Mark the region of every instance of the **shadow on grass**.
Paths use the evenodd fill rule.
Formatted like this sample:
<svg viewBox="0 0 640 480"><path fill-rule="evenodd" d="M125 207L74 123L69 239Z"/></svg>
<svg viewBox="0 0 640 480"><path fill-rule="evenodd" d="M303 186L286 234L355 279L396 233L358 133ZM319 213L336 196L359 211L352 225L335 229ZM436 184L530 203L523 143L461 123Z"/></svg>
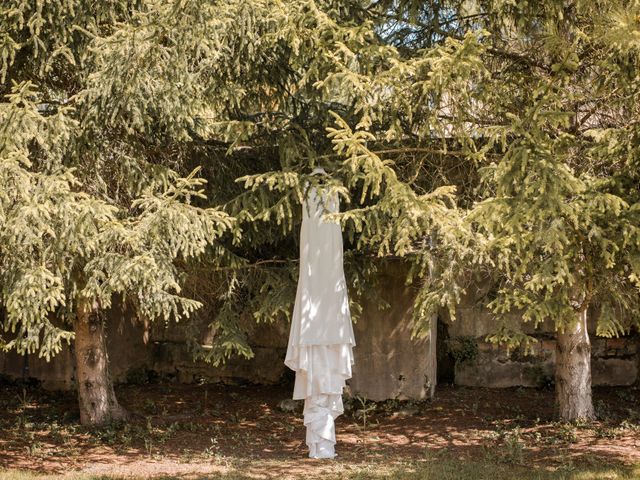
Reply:
<svg viewBox="0 0 640 480"><path fill-rule="evenodd" d="M72 392L54 394L35 389L6 388L0 396L0 480L63 479L109 479L140 474L139 478L180 479L318 478L329 479L539 479L640 479L640 467L638 451L640 431L636 412L624 429L620 418L586 427L553 423L553 392L524 389L505 390L441 388L435 401L423 403L416 413L397 417L394 409L374 415L363 435L357 415L338 418L338 460L325 462L306 459L305 432L300 413L282 412L277 403L290 395L289 389L162 384L120 387L118 393L123 404L138 415L132 422L95 428L78 426L76 399ZM640 402L640 391L609 389L595 392L609 414L635 412ZM80 469L90 473L68 473Z"/></svg>

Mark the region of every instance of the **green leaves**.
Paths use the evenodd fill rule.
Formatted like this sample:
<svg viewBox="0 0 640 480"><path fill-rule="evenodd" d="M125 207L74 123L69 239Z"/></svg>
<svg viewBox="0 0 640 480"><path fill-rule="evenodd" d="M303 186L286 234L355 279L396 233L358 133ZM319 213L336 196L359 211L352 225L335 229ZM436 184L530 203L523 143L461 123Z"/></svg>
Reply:
<svg viewBox="0 0 640 480"><path fill-rule="evenodd" d="M109 308L114 295L121 294L132 299L139 313L148 320L187 317L200 306L200 302L179 296L181 290L179 272L175 264L176 260L185 260L202 255L207 247L216 243L224 234L232 231L235 226L234 220L225 213L215 208L201 209L190 204L192 197L203 197L200 187L205 181L196 176L197 168L187 177L180 179L164 192L147 191L143 196L132 203L133 214L118 222L107 226L99 235L103 250L85 265L86 287L79 293L84 297L98 300L103 307Z"/></svg>
<svg viewBox="0 0 640 480"><path fill-rule="evenodd" d="M539 31L528 32L529 40L517 28L510 39L504 39L500 49L514 52L505 58L520 55L536 67L527 72L528 77L509 76L509 64L495 80L496 84L512 85L515 91L524 80L534 96L492 104L497 114L509 119L506 134L498 129L480 127L492 143L501 146L501 159L483 170L484 190L494 193L473 208L469 217L489 241L488 248L503 277L498 296L488 305L499 315L516 309L522 312L522 320L538 323L552 318L558 329L573 321L576 311L594 307L599 335L617 335L629 330L630 321L638 312L638 287L625 280L631 268L628 239L637 228L628 222L634 216L632 205L640 200L636 190L616 187L636 179L639 171L627 161L635 135L628 127L631 111L637 111L638 85L631 87L620 74L618 59L611 58L611 51L597 35L590 36L589 32L600 31L608 15L602 11L595 13L583 4L561 27L551 17L540 24ZM536 43L542 50L536 58L548 58L547 68L522 52L526 43ZM591 79L598 77L602 90L593 91ZM616 1L596 8L616 10Z"/></svg>
<svg viewBox="0 0 640 480"><path fill-rule="evenodd" d="M0 6L0 71L3 83L0 115L0 303L13 302L7 325L18 334L10 348L34 348L53 353L69 334L52 325L71 318L77 301L96 300L107 309L116 296L124 296L144 319L184 318L203 306L216 332L204 357L218 363L234 354L251 355L247 340L252 323L286 319L295 286L296 232L306 187L317 184L340 196L342 211L329 217L345 231L347 267L359 293L367 290L368 273L379 257L401 257L411 270L406 280L415 284L414 334L423 335L434 312L446 307L452 317L471 272L489 270L497 281L497 297L489 304L498 318L516 309L533 324L552 318L560 329L577 307L601 305L601 333L615 335L635 320L614 321L622 310L637 313L640 272L640 153L637 2L579 2L570 8L558 1L540 2L382 2L366 8L359 2L326 3L309 0L236 0L208 5L194 0L90 3L75 1L34 3L14 0ZM306 173L321 163L332 175L322 180Z"/></svg>
<svg viewBox="0 0 640 480"><path fill-rule="evenodd" d="M428 332L431 319L440 307L447 307L453 317L463 289L457 277L463 267L462 257L468 254L467 250L472 241L472 233L464 224L461 212L456 209L454 198L455 186L442 186L420 196L396 175L393 162L382 160L366 143L376 139L370 133L363 131L352 131L343 119L335 115L337 128L328 128L329 136L333 141L335 151L345 158L339 171L344 176L351 191L360 190L359 202L360 206L331 216L347 227L352 226L358 238L356 248L363 251L373 250L378 257L393 256L405 257L412 265L408 279L420 278L420 284L413 310L414 335L421 336Z"/></svg>
<svg viewBox="0 0 640 480"><path fill-rule="evenodd" d="M61 109L54 115L42 114L34 101L40 94L29 82L15 85L8 102L0 104L0 117L2 121L0 157L0 220L0 300L6 311L3 329L11 334L3 348L32 353L37 352L48 359L60 350L62 341L72 338L73 333L62 329L59 323L72 320L77 305L85 300L109 309L116 294L132 300L138 315L149 320L187 317L200 306L199 302L180 296L182 279L176 263L201 255L225 234L239 235L234 219L219 209L197 207L194 202L205 198L202 187L206 181L196 176L199 168L162 190L150 186L125 209L80 190L86 187L73 170L64 166L65 153L77 136L79 124L70 117L72 109Z"/></svg>

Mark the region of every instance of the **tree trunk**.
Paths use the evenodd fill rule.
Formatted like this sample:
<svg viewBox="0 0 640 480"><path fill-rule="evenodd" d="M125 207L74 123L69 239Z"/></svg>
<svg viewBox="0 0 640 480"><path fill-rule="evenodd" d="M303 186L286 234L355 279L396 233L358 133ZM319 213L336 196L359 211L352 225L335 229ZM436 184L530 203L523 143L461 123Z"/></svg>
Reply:
<svg viewBox="0 0 640 480"><path fill-rule="evenodd" d="M591 375L591 347L587 327L587 308L577 314L577 322L572 325L566 327L564 333L557 333L555 377L557 403L559 407L560 420L569 421L580 419L590 420L596 418L592 402Z"/></svg>
<svg viewBox="0 0 640 480"><path fill-rule="evenodd" d="M104 325L96 309L85 306L79 306L74 324L75 342L76 377L80 410L80 420L83 425L98 425L126 418L128 414L119 404L116 398L108 367L108 357L106 347Z"/></svg>
<svg viewBox="0 0 640 480"><path fill-rule="evenodd" d="M636 383L635 381L636 388L640 388L640 333L640 329L637 329L636 334L636 339L637 347L636 351L639 352L636 356L637 360L636 377Z"/></svg>

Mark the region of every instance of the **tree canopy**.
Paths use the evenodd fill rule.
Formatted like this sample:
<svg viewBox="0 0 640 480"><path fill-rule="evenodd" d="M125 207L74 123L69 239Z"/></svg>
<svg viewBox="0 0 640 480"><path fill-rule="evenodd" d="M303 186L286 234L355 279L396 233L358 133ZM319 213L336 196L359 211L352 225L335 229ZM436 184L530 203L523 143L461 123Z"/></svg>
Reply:
<svg viewBox="0 0 640 480"><path fill-rule="evenodd" d="M0 302L5 310L3 347L50 356L74 335L66 325L80 302L108 309L116 296L131 304L141 320L186 316L203 304L213 316L214 343L205 351L194 341L194 353L217 364L236 353L252 356L246 338L256 322L288 319L294 296L297 251L295 235L306 182L315 182L310 169L321 164L332 173L328 187L340 195L344 209L334 217L341 222L347 240L346 265L355 317L381 259L400 256L410 266L407 279L418 287L413 317L415 334L424 334L433 315L445 307L453 318L462 293L475 274L488 274L496 285L486 305L499 317L517 309L525 322L553 319L559 332L575 322L575 312L592 308L601 335L621 335L640 319L640 132L639 117L640 3L628 0L515 2L504 0L471 1L349 0L114 1L97 5L81 0L38 3L12 0L0 6L0 119L0 222ZM495 340L527 344L531 338L497 325Z"/></svg>

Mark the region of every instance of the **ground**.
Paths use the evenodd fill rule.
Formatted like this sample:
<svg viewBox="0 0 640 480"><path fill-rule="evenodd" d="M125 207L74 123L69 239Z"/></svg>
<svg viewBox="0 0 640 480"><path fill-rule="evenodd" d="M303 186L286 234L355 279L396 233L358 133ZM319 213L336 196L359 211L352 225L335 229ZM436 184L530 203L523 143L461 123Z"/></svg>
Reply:
<svg viewBox="0 0 640 480"><path fill-rule="evenodd" d="M116 395L133 416L131 422L98 428L80 427L75 396L71 393L47 392L37 387L4 382L0 396L0 479L64 478L107 478L126 476L142 477L243 479L248 478L374 478L467 478L472 479L527 478L609 479L640 478L640 390L628 388L594 389L594 400L600 419L589 424L565 424L554 421L553 391L530 389L483 389L440 386L433 401L413 402L391 401L376 403L357 398L347 402L347 413L337 420L337 460L314 460L306 458L305 431L300 412L285 412L278 405L290 395L291 387L155 384L118 386Z"/></svg>

